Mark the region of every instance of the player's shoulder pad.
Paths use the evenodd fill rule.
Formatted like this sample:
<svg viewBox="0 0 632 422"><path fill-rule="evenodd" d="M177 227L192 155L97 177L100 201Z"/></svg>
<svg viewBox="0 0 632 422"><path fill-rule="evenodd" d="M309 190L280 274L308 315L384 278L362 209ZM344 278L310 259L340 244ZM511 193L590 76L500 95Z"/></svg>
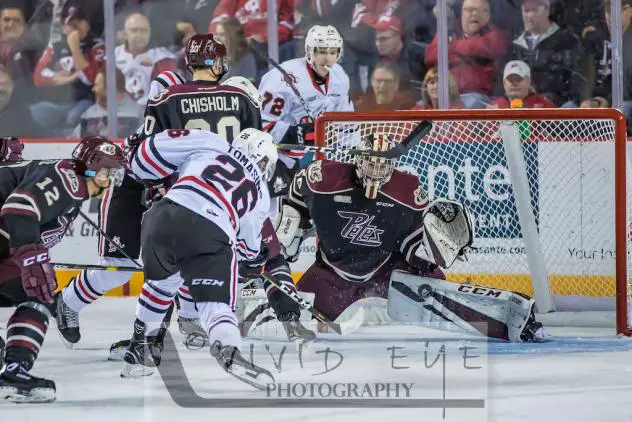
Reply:
<svg viewBox="0 0 632 422"><path fill-rule="evenodd" d="M61 184L70 197L75 200L82 201L88 198L89 194L87 184L84 178L79 175L76 171L73 161L68 159L60 160L53 166L55 172L61 181Z"/></svg>
<svg viewBox="0 0 632 422"><path fill-rule="evenodd" d="M353 182L352 177L354 169L354 165L328 160L316 160L309 165L305 170L305 176L309 189L316 193L331 194L346 191L353 189Z"/></svg>
<svg viewBox="0 0 632 422"><path fill-rule="evenodd" d="M428 205L428 197L417 176L403 172L398 170L394 170L390 180L380 190L381 193L396 202L414 210L422 210Z"/></svg>

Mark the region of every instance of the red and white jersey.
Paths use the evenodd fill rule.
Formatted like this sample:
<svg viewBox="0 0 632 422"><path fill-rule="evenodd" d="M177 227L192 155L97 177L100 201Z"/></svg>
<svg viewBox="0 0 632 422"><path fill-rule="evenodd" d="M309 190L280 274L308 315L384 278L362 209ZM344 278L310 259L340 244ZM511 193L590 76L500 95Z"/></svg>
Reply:
<svg viewBox="0 0 632 422"><path fill-rule="evenodd" d="M171 86L186 83L185 79L176 72L167 70L169 71L162 71L151 81L148 98L153 98L165 89Z"/></svg>
<svg viewBox="0 0 632 422"><path fill-rule="evenodd" d="M285 62L280 65L288 74L292 82L308 106L314 118L324 112L341 111L354 111L353 105L348 96L349 88L349 78L339 64L334 65L326 80L325 84L319 86L315 79L313 70L305 58L297 58ZM270 132L276 141L280 143L289 127L298 125L301 119L310 115L278 69L272 69L264 75L259 86L259 91L263 98L262 115L264 130Z"/></svg>
<svg viewBox="0 0 632 422"><path fill-rule="evenodd" d="M116 67L122 72L125 77L125 87L130 96L139 104L144 106L149 98L150 86L153 78L163 71L176 69L176 62L175 57L170 51L163 47L153 48L149 49L143 53L134 55L128 51L125 45L120 45L115 48Z"/></svg>
<svg viewBox="0 0 632 422"><path fill-rule="evenodd" d="M252 260L260 253L261 231L270 207L270 198L266 183L257 164L248 157L242 151L231 146L223 137L210 131L169 129L152 136L141 143L130 163L134 175L141 180L159 180L177 172L180 178L171 186L165 197L182 206L213 222L223 230L232 241L241 260Z"/></svg>

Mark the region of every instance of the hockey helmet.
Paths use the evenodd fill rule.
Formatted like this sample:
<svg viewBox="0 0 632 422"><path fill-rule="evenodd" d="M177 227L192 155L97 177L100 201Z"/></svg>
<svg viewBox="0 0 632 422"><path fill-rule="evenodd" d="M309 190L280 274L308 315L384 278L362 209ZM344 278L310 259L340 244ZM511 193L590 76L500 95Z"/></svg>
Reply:
<svg viewBox="0 0 632 422"><path fill-rule="evenodd" d="M232 146L242 151L254 161L257 163L263 175L264 180L267 182L271 180L273 176L278 158L278 154L277 149L271 134L253 128L244 129L232 142Z"/></svg>
<svg viewBox="0 0 632 422"><path fill-rule="evenodd" d="M390 180L397 160L393 159L368 155L370 156L356 156L355 160L356 172L365 189L365 196L370 199L375 199L380 188ZM358 149L379 152L383 152L388 150L395 146L395 143L391 137L383 133L376 133L363 138L358 145Z"/></svg>
<svg viewBox="0 0 632 422"><path fill-rule="evenodd" d="M213 33L207 34L196 34L191 37L187 43L185 50L185 63L188 69L193 73L193 69L204 68L212 68L219 60L222 70L221 74L217 75L218 80L231 69L226 47Z"/></svg>
<svg viewBox="0 0 632 422"><path fill-rule="evenodd" d="M108 169L108 176L116 186L120 186L123 180L124 174L125 157L121 148L117 145L106 138L99 136L90 136L82 139L72 152L72 157L75 161L75 168L79 174L89 177L94 177L101 169Z"/></svg>
<svg viewBox="0 0 632 422"><path fill-rule="evenodd" d="M315 25L310 28L305 39L305 52L308 63L312 64L313 56L316 49L336 48L339 49L338 59L342 56L343 48L343 40L337 29L333 26L329 25L327 26Z"/></svg>

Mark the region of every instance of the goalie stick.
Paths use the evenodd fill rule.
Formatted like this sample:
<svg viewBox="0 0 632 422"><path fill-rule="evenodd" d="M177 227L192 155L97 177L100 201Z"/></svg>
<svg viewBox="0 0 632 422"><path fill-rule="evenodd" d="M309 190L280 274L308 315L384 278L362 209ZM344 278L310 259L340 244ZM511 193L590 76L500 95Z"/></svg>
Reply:
<svg viewBox="0 0 632 422"><path fill-rule="evenodd" d="M343 335L339 324L334 322L312 306L294 291L278 281L272 276L266 272L262 272L261 277L268 281L289 297L293 301L313 315L317 319L329 327L335 332L340 335Z"/></svg>
<svg viewBox="0 0 632 422"><path fill-rule="evenodd" d="M318 152L329 153L344 152L354 156L363 156L389 158L398 158L409 152L423 137L427 136L432 129L432 122L427 120L423 120L400 142L394 147L386 151L378 152L379 151L364 150L349 148L326 147L291 144L277 144L277 148L283 150L301 150L318 153Z"/></svg>

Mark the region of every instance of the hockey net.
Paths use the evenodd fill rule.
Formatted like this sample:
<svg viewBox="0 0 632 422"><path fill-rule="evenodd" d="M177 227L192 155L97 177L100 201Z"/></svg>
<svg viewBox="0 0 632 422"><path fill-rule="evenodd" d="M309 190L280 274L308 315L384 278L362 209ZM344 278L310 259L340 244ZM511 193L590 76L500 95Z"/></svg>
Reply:
<svg viewBox="0 0 632 422"><path fill-rule="evenodd" d="M355 146L361 138L375 132L384 132L400 142L421 120L432 120L432 132L398 160L398 169L417 174L430 199L445 197L465 202L474 213L476 239L467 261L454 263L445 276L450 280L512 290L535 296L540 311L597 311L616 310L617 333L631 335L629 299L632 285L628 276L630 229L627 216L630 203L626 188L630 173L626 150L625 122L621 114L614 110L485 110L409 111L377 113L325 113L317 122L316 136L319 145L341 149L320 157L349 163L353 159L343 150Z"/></svg>

